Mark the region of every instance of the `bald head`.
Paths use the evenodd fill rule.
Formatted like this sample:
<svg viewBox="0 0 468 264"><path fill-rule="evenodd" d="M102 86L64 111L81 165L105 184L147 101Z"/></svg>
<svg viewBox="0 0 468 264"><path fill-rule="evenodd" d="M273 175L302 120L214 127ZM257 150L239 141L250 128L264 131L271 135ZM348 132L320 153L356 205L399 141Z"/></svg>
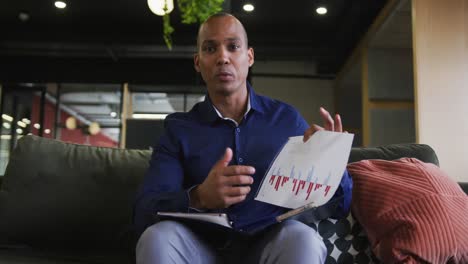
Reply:
<svg viewBox="0 0 468 264"><path fill-rule="evenodd" d="M209 17L200 25L197 36L197 52L199 52L201 41L200 37L202 32L205 30L207 26L212 23L216 23L216 20L221 19L231 19L240 26L243 32L246 47L248 47L248 40L247 33L243 25L236 17L231 14L223 12L222 12L211 15L210 17Z"/></svg>

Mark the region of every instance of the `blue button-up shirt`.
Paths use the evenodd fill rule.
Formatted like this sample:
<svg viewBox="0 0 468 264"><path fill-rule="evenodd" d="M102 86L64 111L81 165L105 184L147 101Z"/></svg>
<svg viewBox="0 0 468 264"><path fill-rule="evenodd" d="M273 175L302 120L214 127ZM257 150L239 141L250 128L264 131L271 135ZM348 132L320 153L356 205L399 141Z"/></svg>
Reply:
<svg viewBox="0 0 468 264"><path fill-rule="evenodd" d="M309 126L295 108L279 101L255 94L254 90L248 84L250 107L240 124L221 118L216 112L207 94L205 101L197 104L188 113L175 113L168 116L165 121L165 133L161 138L158 145L154 149L148 170L137 196L134 211L134 221L139 235L143 232L145 228L154 223L155 213L159 211L190 212L188 190L192 187L202 183L209 173L212 167L222 156L226 148L230 147L233 151L233 158L230 165L247 165L255 167L254 181L251 186L251 190L244 201L227 208L213 211L226 213L233 224L234 230L249 232L260 229L274 222L275 217L289 209L254 200L255 195L270 164L289 137L302 135ZM339 208L332 214L337 217L345 216L348 212L351 200L352 182L349 174L345 171L340 186L334 196L333 201L339 200Z"/></svg>

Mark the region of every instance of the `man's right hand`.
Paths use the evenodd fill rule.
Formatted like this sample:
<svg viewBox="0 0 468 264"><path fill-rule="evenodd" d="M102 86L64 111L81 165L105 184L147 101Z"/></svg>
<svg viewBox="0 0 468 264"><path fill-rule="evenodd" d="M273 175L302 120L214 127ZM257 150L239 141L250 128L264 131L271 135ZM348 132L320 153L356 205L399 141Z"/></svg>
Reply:
<svg viewBox="0 0 468 264"><path fill-rule="evenodd" d="M255 168L250 166L237 165L227 166L232 159L233 153L231 149L227 148L223 156L212 168L208 176L203 183L199 185L190 192L190 207L201 209L219 209L226 208L232 205L243 201L251 190L250 186L253 182L253 177L249 176L255 173Z"/></svg>

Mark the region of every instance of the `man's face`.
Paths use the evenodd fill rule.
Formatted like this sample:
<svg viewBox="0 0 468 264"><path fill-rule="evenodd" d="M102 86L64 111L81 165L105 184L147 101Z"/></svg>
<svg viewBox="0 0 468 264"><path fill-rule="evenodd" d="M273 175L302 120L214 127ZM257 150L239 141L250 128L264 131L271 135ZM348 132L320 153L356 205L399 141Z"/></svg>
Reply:
<svg viewBox="0 0 468 264"><path fill-rule="evenodd" d="M245 33L239 21L233 17L229 16L215 17L207 21L202 27L199 34L199 44L198 51L194 58L195 69L200 72L207 85L209 91L226 95L232 94L246 87L246 80L248 73L248 68L253 64L254 60L253 49L247 47L246 38Z"/></svg>

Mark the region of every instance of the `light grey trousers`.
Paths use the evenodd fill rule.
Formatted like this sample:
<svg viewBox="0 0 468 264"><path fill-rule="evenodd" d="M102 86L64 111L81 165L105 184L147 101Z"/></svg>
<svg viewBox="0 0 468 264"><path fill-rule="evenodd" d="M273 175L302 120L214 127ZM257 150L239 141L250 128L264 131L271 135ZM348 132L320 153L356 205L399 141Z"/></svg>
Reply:
<svg viewBox="0 0 468 264"><path fill-rule="evenodd" d="M319 234L312 228L300 222L293 220L289 220L275 226L255 239L237 241L237 246L225 251L219 249L204 240L203 235L195 233L185 225L174 221L162 221L147 228L138 241L136 248L136 263L140 264L199 263L207 264L218 263L238 263L247 264L254 263L283 264L290 263L299 264L303 263L312 264L326 262L327 250Z"/></svg>

